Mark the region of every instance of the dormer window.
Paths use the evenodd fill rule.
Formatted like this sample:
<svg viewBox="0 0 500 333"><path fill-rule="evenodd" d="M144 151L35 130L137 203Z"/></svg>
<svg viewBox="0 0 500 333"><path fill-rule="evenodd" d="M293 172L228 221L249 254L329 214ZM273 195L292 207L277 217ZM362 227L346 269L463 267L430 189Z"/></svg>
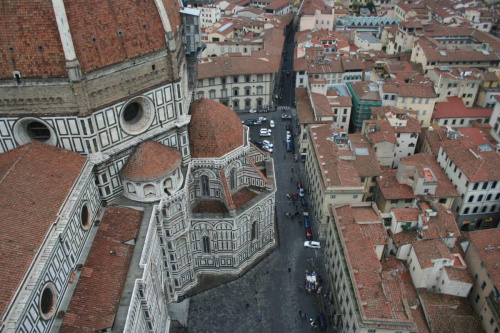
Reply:
<svg viewBox="0 0 500 333"><path fill-rule="evenodd" d="M13 74L14 79L15 79L17 84L20 84L21 82L21 73L18 71L14 71Z"/></svg>

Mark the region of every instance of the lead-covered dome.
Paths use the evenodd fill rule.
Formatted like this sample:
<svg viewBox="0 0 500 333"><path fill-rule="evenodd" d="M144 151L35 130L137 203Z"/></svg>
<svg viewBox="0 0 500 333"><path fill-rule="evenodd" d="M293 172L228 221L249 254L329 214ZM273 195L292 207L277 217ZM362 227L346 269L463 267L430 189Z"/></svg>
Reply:
<svg viewBox="0 0 500 333"><path fill-rule="evenodd" d="M189 127L191 158L202 158L221 157L235 149L243 145L243 126L239 118L232 109L214 100L203 98L192 103L190 109L191 121Z"/></svg>
<svg viewBox="0 0 500 333"><path fill-rule="evenodd" d="M123 167L120 172L120 176L124 179L131 181L140 182L156 180L161 179L171 173L178 168L182 160L182 154L175 148L166 146L158 142L149 140L142 143L132 153Z"/></svg>

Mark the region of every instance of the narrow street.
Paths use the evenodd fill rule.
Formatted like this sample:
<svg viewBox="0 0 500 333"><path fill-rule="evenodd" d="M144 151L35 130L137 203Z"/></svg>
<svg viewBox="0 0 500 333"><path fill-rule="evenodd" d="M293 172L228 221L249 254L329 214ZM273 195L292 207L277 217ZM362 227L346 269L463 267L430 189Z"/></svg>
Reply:
<svg viewBox="0 0 500 333"><path fill-rule="evenodd" d="M302 213L303 209L299 201L293 202L287 198L287 194L298 194L297 182L302 182L307 190L305 182L304 163L294 161L294 152L286 152L286 125L292 129L295 149L299 153L295 135L297 131L297 115L294 107L293 56L293 38L286 45L287 58L286 67L291 73L289 77L284 77L283 97L278 106L289 106L291 110L251 114L240 114L241 120L256 119L263 115L268 119L261 126L250 126L250 136L252 140L269 140L275 145L272 155L274 159L277 185L276 200L276 210L278 227L279 247L241 278L221 286L191 297L188 324L189 332L304 332L312 329L309 319L314 318L326 307L331 306L324 297L326 290L322 290L320 295L314 292L310 293L304 290L305 271L316 271L323 279L323 284L327 286L324 265L323 249L304 248L305 232ZM270 119L275 122L271 137L259 137L260 128L269 128ZM318 239L314 213L309 210L314 238ZM286 217L286 213L300 212L298 216ZM282 120L282 114L292 115L292 119ZM327 317L327 332L334 332L328 322ZM306 314L308 318L301 318L299 311ZM309 203L307 191L306 198Z"/></svg>

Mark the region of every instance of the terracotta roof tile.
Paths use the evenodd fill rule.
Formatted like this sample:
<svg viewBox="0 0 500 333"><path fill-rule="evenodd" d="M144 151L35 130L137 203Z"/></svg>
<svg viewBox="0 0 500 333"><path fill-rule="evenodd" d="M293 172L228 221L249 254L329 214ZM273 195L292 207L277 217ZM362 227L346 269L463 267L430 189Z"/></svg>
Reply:
<svg viewBox="0 0 500 333"><path fill-rule="evenodd" d="M434 90L434 86L421 84L410 84L400 83L398 84L385 84L381 85L382 93L396 94L400 97L430 98L436 98L437 96Z"/></svg>
<svg viewBox="0 0 500 333"><path fill-rule="evenodd" d="M442 144L443 149L456 166L457 165L470 181L476 182L500 180L500 168L492 168L493 165L500 165L500 156L494 151L485 151L481 152L472 147L469 141L463 137L453 140L444 141Z"/></svg>
<svg viewBox="0 0 500 333"><path fill-rule="evenodd" d="M416 254L418 260L420 264L421 268L428 268L434 266L432 260L445 259L453 259L450 252L444 243L439 240L429 239L431 240L421 240L413 242L413 248Z"/></svg>
<svg viewBox="0 0 500 333"><path fill-rule="evenodd" d="M418 218L420 214L420 211L416 208L404 208L394 209L394 207L391 211L394 215L398 223L399 222L414 222L418 221Z"/></svg>
<svg viewBox="0 0 500 333"><path fill-rule="evenodd" d="M458 332L463 332L478 333L483 331L478 316L474 313L470 304L466 298L453 296L439 293L432 293L424 288L418 288L419 298L427 318L431 332L443 332L447 333Z"/></svg>
<svg viewBox="0 0 500 333"><path fill-rule="evenodd" d="M216 101L203 98L192 103L190 108L191 120L189 127L191 157L196 158L221 157L239 147L243 145L243 126L240 119L232 109Z"/></svg>
<svg viewBox="0 0 500 333"><path fill-rule="evenodd" d="M403 322L412 324L405 310L405 302L406 302L401 281L390 272L384 271L375 251L375 245L379 245L379 238L374 238L370 235L377 227L379 235L386 234L382 219L371 204L364 203L353 205L337 205L331 208L335 220L339 225L340 237L349 267L352 272L353 284L363 316L366 320L375 320L383 325L394 329L397 324ZM370 220L371 223L356 222L356 220ZM378 215L377 222L371 221ZM368 213L369 208L372 212Z"/></svg>
<svg viewBox="0 0 500 333"><path fill-rule="evenodd" d="M41 246L50 227L57 221L60 210L81 172L86 162L86 158L77 153L38 142L33 142L4 153L0 155L0 267L0 300L0 314L4 314Z"/></svg>
<svg viewBox="0 0 500 333"><path fill-rule="evenodd" d="M339 153L344 150L339 148L337 144L332 141L333 133L329 125L317 125L309 128L313 147L310 147L315 150L315 154L318 158L318 162L321 172L322 177L321 182L324 187L362 187L363 185L360 180L360 176L358 175L355 167L351 160L347 160L340 157ZM349 149L348 153L352 154Z"/></svg>
<svg viewBox="0 0 500 333"><path fill-rule="evenodd" d="M383 196L386 200L397 199L412 199L416 198L416 197L411 186L404 184L400 184L396 176L397 170L391 170L382 170L382 177L377 177L377 182Z"/></svg>
<svg viewBox="0 0 500 333"><path fill-rule="evenodd" d="M435 108L432 117L433 119L450 118L487 118L491 117L493 111L491 108L475 107L470 108L466 107L462 99L457 97L447 97L447 102L439 102L435 104Z"/></svg>
<svg viewBox="0 0 500 333"><path fill-rule="evenodd" d="M182 154L175 148L166 146L155 141L149 140L137 146L127 160L120 172L120 176L128 180L135 181L147 181L160 179L178 168L182 160Z"/></svg>
<svg viewBox="0 0 500 333"><path fill-rule="evenodd" d="M108 207L101 222L85 264L86 269L92 268L92 274L81 275L68 308L67 314L59 331L63 333L82 332L94 332L112 327L119 305L133 252L134 246L123 243L136 238L143 216L143 212L121 207ZM102 286L97 289L97 285Z"/></svg>
<svg viewBox="0 0 500 333"><path fill-rule="evenodd" d="M376 130L372 132L370 131L367 133L368 137L373 144L379 144L377 143L387 142L397 144L397 140L396 135L393 128L387 120L364 120L364 126L368 126L373 125L375 126Z"/></svg>
<svg viewBox="0 0 500 333"><path fill-rule="evenodd" d="M411 165L419 168L419 173L422 173L424 168L429 168L437 179L438 182L434 196L437 197L458 197L459 193L458 192L444 171L439 165L434 157L423 153L420 153L405 157L400 160L400 164L409 166Z"/></svg>

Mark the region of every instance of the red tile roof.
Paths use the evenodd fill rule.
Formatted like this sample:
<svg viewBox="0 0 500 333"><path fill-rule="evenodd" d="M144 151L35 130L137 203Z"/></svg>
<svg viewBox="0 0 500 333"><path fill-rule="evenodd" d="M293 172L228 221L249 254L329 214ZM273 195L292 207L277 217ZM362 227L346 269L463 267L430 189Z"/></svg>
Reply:
<svg viewBox="0 0 500 333"><path fill-rule="evenodd" d="M429 168L437 179L438 182L434 196L442 198L443 197L458 197L459 193L458 192L444 171L439 165L434 157L423 153L420 153L405 157L400 160L400 164L408 166L412 165L418 168L419 174L423 174L423 168Z"/></svg>
<svg viewBox="0 0 500 333"><path fill-rule="evenodd" d="M492 113L492 109L490 108L477 107L469 108L466 107L462 99L457 97L447 97L447 102L439 102L435 104L435 109L433 113L432 118L436 119L447 118L487 118L491 117Z"/></svg>
<svg viewBox="0 0 500 333"><path fill-rule="evenodd" d="M332 141L333 133L329 125L318 125L313 127L309 127L312 143L311 150L313 148L318 159L317 163L318 163L322 176L320 182L325 188L330 187L362 187L363 185L360 180L360 177L357 173L352 161L343 159L339 157L340 154L343 150L339 148L337 144ZM350 149L347 153L351 154Z"/></svg>
<svg viewBox="0 0 500 333"><path fill-rule="evenodd" d="M12 300L31 264L45 239L50 228L58 219L58 215L86 162L86 158L77 153L38 142L33 142L4 153L0 155L0 282L0 314L3 315Z"/></svg>
<svg viewBox="0 0 500 333"><path fill-rule="evenodd" d="M375 320L384 325L396 325L401 322L412 323L404 308L405 299L403 293L401 281L388 272L382 271L382 266L375 251L375 246L381 244L371 234L377 227L379 235L385 234L385 229L383 225L383 221L375 207L367 203L348 205L337 205L331 208L336 222L339 226L341 242L345 252L345 256L353 279L352 283L362 312L361 316L369 321ZM370 220L371 223L356 222L356 220ZM377 222L371 220L378 216ZM371 208L372 212L368 213Z"/></svg>
<svg viewBox="0 0 500 333"><path fill-rule="evenodd" d="M411 186L404 184L400 184L396 176L397 170L392 169L382 171L382 177L377 177L377 182L383 196L386 200L397 199L412 199L416 198L416 197Z"/></svg>
<svg viewBox="0 0 500 333"><path fill-rule="evenodd" d="M469 232L469 236L471 243L476 249L490 277L495 286L499 286L500 282L500 269L499 265L500 261L500 231L499 227L494 229L481 230Z"/></svg>
<svg viewBox="0 0 500 333"><path fill-rule="evenodd" d="M421 240L413 242L413 248L420 264L421 268L425 269L434 266L433 260L446 259L453 259L450 252L444 243L439 240L430 239L432 240Z"/></svg>
<svg viewBox="0 0 500 333"><path fill-rule="evenodd" d="M386 142L397 144L397 139L393 128L387 120L364 120L364 126L370 126L372 123L377 129L372 132L370 131L367 133L370 140L374 145L379 143Z"/></svg>
<svg viewBox="0 0 500 333"><path fill-rule="evenodd" d="M474 312L467 298L454 296L438 293L433 293L423 288L419 288L417 291L419 295L419 299L427 318L427 322L430 328L431 332L459 332L476 333L483 332L479 318Z"/></svg>
<svg viewBox="0 0 500 333"><path fill-rule="evenodd" d="M434 86L421 84L405 84L407 83L391 84L388 83L381 85L382 93L396 94L400 97L430 98L436 98L437 95L434 90Z"/></svg>
<svg viewBox="0 0 500 333"><path fill-rule="evenodd" d="M397 222L414 222L418 221L418 218L420 214L420 211L416 208L401 208L397 209L393 208L391 211L395 216Z"/></svg>
<svg viewBox="0 0 500 333"><path fill-rule="evenodd" d="M474 148L467 139L462 137L454 140L450 140L442 142L442 147L454 164L458 166L468 179L473 182L476 182L500 180L500 168L493 168L492 166L500 165L500 156L494 151L485 151L481 152Z"/></svg>
<svg viewBox="0 0 500 333"><path fill-rule="evenodd" d="M214 100L203 98L192 103L190 108L191 120L189 127L191 157L196 158L221 157L239 147L243 145L243 126L240 119L232 109Z"/></svg>
<svg viewBox="0 0 500 333"><path fill-rule="evenodd" d="M454 215L443 205L438 203L437 206L437 212L436 216L430 216L429 221L425 223L429 226L427 233L427 238L431 238L438 239L452 237L459 237L461 233L459 229Z"/></svg>
<svg viewBox="0 0 500 333"><path fill-rule="evenodd" d="M119 207L108 207L102 220L81 274L60 330L61 333L86 332L93 332L112 328L119 305L133 252L135 246L124 243L136 238L143 218L143 212L131 209Z"/></svg>
<svg viewBox="0 0 500 333"><path fill-rule="evenodd" d="M133 181L147 181L161 179L179 167L182 160L182 154L175 148L166 146L155 141L149 140L138 145L127 160L120 172L120 177Z"/></svg>

